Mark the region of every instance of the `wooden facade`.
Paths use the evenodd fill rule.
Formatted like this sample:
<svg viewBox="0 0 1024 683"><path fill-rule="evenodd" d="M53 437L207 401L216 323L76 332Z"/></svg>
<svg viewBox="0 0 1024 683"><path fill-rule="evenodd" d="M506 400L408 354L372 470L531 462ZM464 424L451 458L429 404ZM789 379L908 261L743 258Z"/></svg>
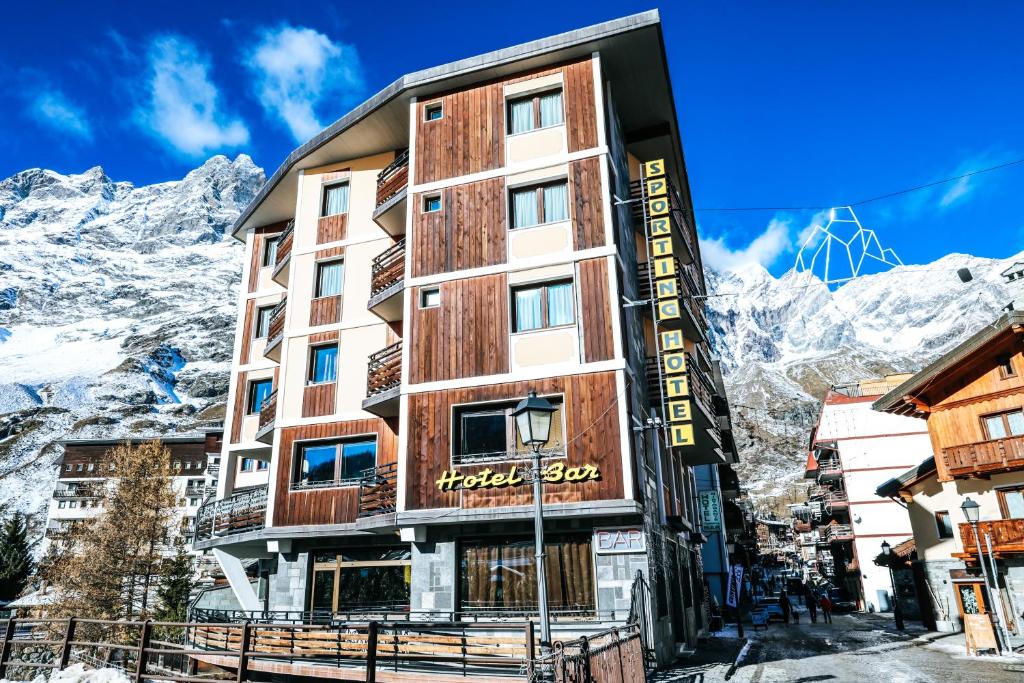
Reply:
<svg viewBox="0 0 1024 683"><path fill-rule="evenodd" d="M109 455L112 450L120 446L122 442L106 441L97 441L93 443L66 443L59 469L59 479L72 479L93 478L104 479L110 477L112 473L109 468ZM198 439L185 443L163 443L171 453L172 466L177 476L203 476L207 463L207 452L219 452L220 442L218 435L211 434L204 439ZM141 444L144 440L132 440L134 444Z"/></svg>
<svg viewBox="0 0 1024 683"><path fill-rule="evenodd" d="M614 346L613 335L618 333L612 316L608 282L608 261L603 258L583 260L579 264L577 284L581 306L579 317L582 321L584 345L584 361L591 362L609 360L614 357Z"/></svg>
<svg viewBox="0 0 1024 683"><path fill-rule="evenodd" d="M267 238L281 234L287 226L287 220L274 224L258 228L253 230L252 249L250 255L249 278L247 291L250 293L257 291L262 263L264 249Z"/></svg>
<svg viewBox="0 0 1024 683"><path fill-rule="evenodd" d="M323 244L342 240L346 239L347 231L348 214L337 214L330 216L322 217L318 220L316 244Z"/></svg>
<svg viewBox="0 0 1024 683"><path fill-rule="evenodd" d="M600 172L601 157L591 157L571 162L569 168L570 213L572 218L574 249L580 250L603 246L605 242L605 233L603 193Z"/></svg>

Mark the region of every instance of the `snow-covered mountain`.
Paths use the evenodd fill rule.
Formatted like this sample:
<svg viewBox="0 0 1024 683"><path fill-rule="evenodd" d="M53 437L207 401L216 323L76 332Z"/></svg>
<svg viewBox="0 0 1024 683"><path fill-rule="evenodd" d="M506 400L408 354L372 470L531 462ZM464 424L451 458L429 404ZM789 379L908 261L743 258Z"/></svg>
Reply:
<svg viewBox="0 0 1024 683"><path fill-rule="evenodd" d="M140 187L110 180L99 166L74 176L34 168L0 181L0 502L31 513L44 510L56 475L57 440L64 438L104 437L189 431L222 418L232 348L237 290L241 267L241 246L225 232L262 185L265 174L242 154L233 161L217 155L179 181Z"/></svg>
<svg viewBox="0 0 1024 683"><path fill-rule="evenodd" d="M722 358L742 459L740 470L752 491L779 496L802 475L808 432L815 421L821 399L827 387L893 372L915 371L993 321L1012 297L998 274L1020 256L1002 260L985 259L961 254L951 254L928 265L898 267L883 273L866 275L831 289L812 276L791 271L777 279L760 266L750 266L732 272L708 271L708 310L715 353ZM970 269L975 279L964 284L956 274L962 266Z"/></svg>

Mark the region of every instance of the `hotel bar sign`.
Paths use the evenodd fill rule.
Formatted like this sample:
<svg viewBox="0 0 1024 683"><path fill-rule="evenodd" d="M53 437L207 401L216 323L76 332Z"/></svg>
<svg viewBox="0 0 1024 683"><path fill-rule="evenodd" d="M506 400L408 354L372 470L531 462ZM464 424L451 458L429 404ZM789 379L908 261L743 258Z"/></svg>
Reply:
<svg viewBox="0 0 1024 683"><path fill-rule="evenodd" d="M673 251L668 185L663 158L644 163L642 173L644 212L647 222L647 236L652 263L653 291L657 328L681 317L681 293L678 287L677 263ZM663 381L663 416L668 427L670 446L683 447L695 445L683 334L679 329L668 329L657 334L658 355Z"/></svg>
<svg viewBox="0 0 1024 683"><path fill-rule="evenodd" d="M505 472L497 472L488 467L472 475L466 475L454 470L445 470L436 482L440 491L449 491L457 489L472 490L501 488L520 485L529 481L529 471L524 472L517 466L512 466ZM554 462L543 468L541 474L544 482L549 484L578 483L600 479L600 469L594 464L584 464L579 466L567 467L564 462Z"/></svg>

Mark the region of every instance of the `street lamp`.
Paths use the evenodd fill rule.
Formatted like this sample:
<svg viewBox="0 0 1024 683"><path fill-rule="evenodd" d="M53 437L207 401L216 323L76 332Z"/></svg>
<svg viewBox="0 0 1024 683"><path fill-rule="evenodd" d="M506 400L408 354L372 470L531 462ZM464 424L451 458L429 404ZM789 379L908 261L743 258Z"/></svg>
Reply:
<svg viewBox="0 0 1024 683"><path fill-rule="evenodd" d="M989 573L985 561L978 531L978 525L980 517L980 505L967 496L961 506L962 511L972 530L978 554L978 560L982 570L989 603L995 611L994 613L997 629L1005 637L1003 633L1003 623L1000 617L1001 607L993 591L994 582L990 583Z"/></svg>
<svg viewBox="0 0 1024 683"><path fill-rule="evenodd" d="M538 608L541 632L541 653L544 657L549 653L551 642L545 567L545 548L544 544L541 455L540 450L549 440L552 416L556 409L548 400L537 396L536 391L530 391L528 397L520 402L513 412L520 439L524 445L531 447L533 451L533 484L536 570L537 582Z"/></svg>
<svg viewBox="0 0 1024 683"><path fill-rule="evenodd" d="M892 565L891 545L887 541L883 541L881 545L883 555L890 574L890 580L893 591L893 595L894 615L896 627L900 630L904 630L905 628L893 572Z"/></svg>

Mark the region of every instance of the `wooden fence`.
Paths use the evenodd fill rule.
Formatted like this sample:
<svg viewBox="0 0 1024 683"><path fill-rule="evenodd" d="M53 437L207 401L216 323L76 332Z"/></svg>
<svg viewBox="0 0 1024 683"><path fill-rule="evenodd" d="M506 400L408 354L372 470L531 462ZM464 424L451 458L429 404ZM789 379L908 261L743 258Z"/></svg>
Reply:
<svg viewBox="0 0 1024 683"><path fill-rule="evenodd" d="M555 643L550 662L555 683L643 683L646 679L646 666L641 632L638 624L631 624L620 629L614 628L596 635L564 643Z"/></svg>

